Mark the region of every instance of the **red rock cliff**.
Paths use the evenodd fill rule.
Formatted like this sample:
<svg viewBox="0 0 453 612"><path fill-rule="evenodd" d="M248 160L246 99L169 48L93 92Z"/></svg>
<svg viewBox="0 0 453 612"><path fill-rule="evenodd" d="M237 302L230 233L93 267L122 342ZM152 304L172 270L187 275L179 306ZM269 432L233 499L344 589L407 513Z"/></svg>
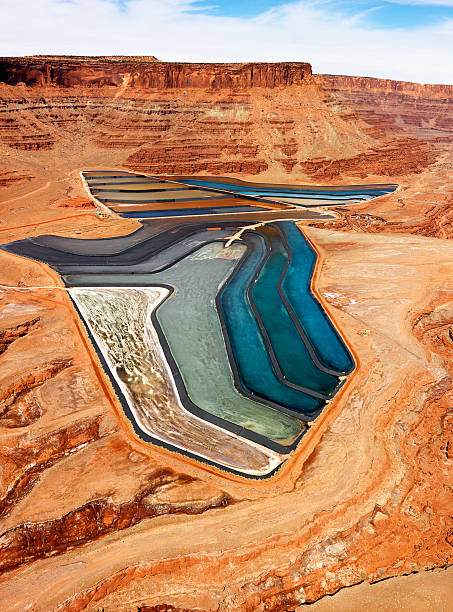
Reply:
<svg viewBox="0 0 453 612"><path fill-rule="evenodd" d="M63 87L71 87L79 85L94 87L101 87L106 85L119 86L127 82L128 86L149 89L197 88L220 89L240 89L252 87L272 87L297 85L311 78L311 66L307 63L252 63L230 64L178 63L161 62L139 58L58 58L38 57L8 58L0 58L0 81L10 85L24 84L28 86L37 86L44 87L52 85Z"/></svg>
<svg viewBox="0 0 453 612"><path fill-rule="evenodd" d="M383 79L368 77L361 77L338 75L323 75L319 74L314 77L323 89L334 91L363 91L396 92L407 95L426 96L433 98L448 98L453 99L453 86L449 85L429 84L422 84L404 81L399 81L388 79Z"/></svg>
<svg viewBox="0 0 453 612"><path fill-rule="evenodd" d="M217 64L159 62L153 57L62 57L33 56L17 58L0 58L0 146L23 151L52 150L60 158L71 157L70 164L83 165L80 155L83 150L90 163L124 165L129 168L156 173L196 173L256 175L266 172L269 178L319 181L364 178L368 175L394 177L407 169L416 174L433 161L425 144L426 138L437 141L448 136L452 121L452 88L350 77L313 76L309 64L301 62Z"/></svg>
<svg viewBox="0 0 453 612"><path fill-rule="evenodd" d="M0 58L0 140L15 151L60 150L62 156L78 154L72 143L80 139L79 149L91 151L99 163L110 163L111 151L124 152L122 162L128 167L159 173L239 173L253 175L269 170L277 174L291 173L302 156L312 156L314 150L328 156L362 151L364 145L373 146L376 139L333 115L323 101L323 94L314 81L310 65L306 63L250 63L228 64L165 63L146 58L35 57Z"/></svg>

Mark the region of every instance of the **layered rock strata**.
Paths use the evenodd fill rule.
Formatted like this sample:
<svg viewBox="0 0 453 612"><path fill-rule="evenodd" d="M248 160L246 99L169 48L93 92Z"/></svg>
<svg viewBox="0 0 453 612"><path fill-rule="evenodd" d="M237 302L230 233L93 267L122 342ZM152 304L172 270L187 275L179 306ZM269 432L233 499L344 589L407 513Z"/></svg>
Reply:
<svg viewBox="0 0 453 612"><path fill-rule="evenodd" d="M400 190L392 195L365 206L358 206L351 210L337 210L338 221L330 226L348 231L413 233L447 239L453 235L450 208L452 193L451 188L453 157L453 87L446 85L425 85L378 79L324 75L316 75L315 80L324 93L326 102L353 123L358 120L363 121L376 133L390 138L389 148L368 152L364 155L331 161L325 159L305 162L306 172L320 180L337 181L344 175L359 176L362 171L369 176L391 176L400 186Z"/></svg>
<svg viewBox="0 0 453 612"><path fill-rule="evenodd" d="M290 172L297 167L299 158L336 154L340 148L351 155L361 152L365 143L369 148L376 144L376 138L364 122L358 132L351 129L347 122L328 107L307 63L209 64L91 60L80 62L66 58L39 58L3 58L0 62L0 139L9 148L22 151L45 150L61 150L69 137L85 140L78 145L83 149L96 150L107 161L111 151L123 150L122 157L128 167L153 172L182 173L189 172L258 174L267 171Z"/></svg>

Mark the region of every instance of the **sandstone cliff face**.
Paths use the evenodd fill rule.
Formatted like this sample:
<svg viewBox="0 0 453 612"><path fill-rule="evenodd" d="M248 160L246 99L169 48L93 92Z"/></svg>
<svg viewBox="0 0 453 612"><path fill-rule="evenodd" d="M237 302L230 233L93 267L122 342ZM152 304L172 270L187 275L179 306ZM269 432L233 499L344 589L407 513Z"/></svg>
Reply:
<svg viewBox="0 0 453 612"><path fill-rule="evenodd" d="M81 61L77 58L27 57L29 58L0 58L0 81L9 85L23 84L29 87L40 87L55 86L67 88L82 86L91 87L118 86L127 84L128 87L142 89L170 89L191 88L214 89L241 89L253 87L262 87L271 88L285 86L300 85L311 78L311 66L307 63L255 63L231 64L175 63L151 61L114 60L105 58Z"/></svg>
<svg viewBox="0 0 453 612"><path fill-rule="evenodd" d="M49 150L68 157L71 146L90 153L100 163L109 163L112 158L110 151L122 152L118 157L128 168L157 173L264 174L269 177L288 176L288 180L339 181L344 177L362 178L366 175L396 177L419 172L431 164L452 134L453 88L349 77L313 76L307 63L199 64L157 62L146 58L82 58L30 57L0 59L0 142L10 149L25 152L25 164L31 159L28 152ZM427 151L426 140L432 144Z"/></svg>
<svg viewBox="0 0 453 612"><path fill-rule="evenodd" d="M426 85L381 79L325 75L316 75L315 79L320 88L327 93L332 102L354 111L363 120L379 129L387 132L404 133L418 139L438 141L450 140L453 136L453 86L445 85Z"/></svg>
<svg viewBox="0 0 453 612"><path fill-rule="evenodd" d="M409 233L446 238L453 237L451 206L453 170L453 86L439 85L424 85L378 79L324 75L315 75L315 80L325 95L326 103L353 123L361 119L377 135L386 135L389 140L389 144L357 156L334 160L325 159L305 162L303 166L307 174L320 180L336 181L347 176L364 178L390 176L402 187L389 197L350 209L344 208L336 212L339 220L326 225L348 231Z"/></svg>
<svg viewBox="0 0 453 612"><path fill-rule="evenodd" d="M451 99L453 95L453 86L438 84L433 85L429 84L422 84L404 81L398 81L390 79L384 79L369 77L346 76L341 75L316 74L315 78L322 88L329 91L355 91L364 93L372 91L381 95L384 93L399 93L403 95L411 95L418 98L423 97L431 99Z"/></svg>

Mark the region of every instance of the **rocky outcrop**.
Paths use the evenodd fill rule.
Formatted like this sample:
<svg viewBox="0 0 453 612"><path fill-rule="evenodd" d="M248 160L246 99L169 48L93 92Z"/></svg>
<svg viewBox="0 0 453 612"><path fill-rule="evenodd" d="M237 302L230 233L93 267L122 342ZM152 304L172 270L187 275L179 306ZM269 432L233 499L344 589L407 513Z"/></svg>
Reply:
<svg viewBox="0 0 453 612"><path fill-rule="evenodd" d="M379 95L390 93L396 93L417 98L423 98L436 99L446 101L453 99L453 85L441 85L421 84L412 82L402 81L398 81L390 79L382 79L370 77L362 77L338 75L318 74L314 77L323 89L330 92L339 91L337 92L354 91L364 94L371 92L379 93Z"/></svg>
<svg viewBox="0 0 453 612"><path fill-rule="evenodd" d="M352 207L343 207L335 209L336 219L321 223L313 222L314 226L330 227L339 230L351 232L413 234L424 236L451 239L453 235L453 212L452 208L453 194L450 187L453 176L453 147L448 147L433 164L423 169L419 168L418 173L409 178L396 179L403 182L402 188L391 195L369 203Z"/></svg>
<svg viewBox="0 0 453 612"><path fill-rule="evenodd" d="M181 502L159 502L159 493L168 489L185 487L189 489L195 480L172 471L161 469L150 475L148 486L137 494L133 499L117 506L107 499L99 499L89 502L58 519L44 523L22 525L0 535L0 573L18 566L50 555L54 556L110 533L130 528L144 520L168 514L200 514L210 509L224 507L233 502L227 495L220 493L212 498Z"/></svg>
<svg viewBox="0 0 453 612"><path fill-rule="evenodd" d="M298 164L305 174L319 181L337 181L343 176L356 177L364 180L370 175L374 176L393 177L408 174L419 174L437 158L426 144L422 144L412 139L401 139L393 141L387 146L352 157L337 160L325 159L319 159L302 162Z"/></svg>
<svg viewBox="0 0 453 612"><path fill-rule="evenodd" d="M34 396L31 392L64 369L72 365L68 359L61 361L54 361L44 365L34 372L30 372L15 380L12 384L3 386L0 395L0 424L4 427L20 427L31 424L41 416L41 410Z"/></svg>
<svg viewBox="0 0 453 612"><path fill-rule="evenodd" d="M93 210L97 206L90 198L77 196L70 198L66 199L58 203L58 207L61 208L78 209L82 209Z"/></svg>
<svg viewBox="0 0 453 612"><path fill-rule="evenodd" d="M38 484L41 474L67 455L75 452L91 441L98 439L100 435L100 418L75 423L38 439L32 444L22 437L15 439L18 447L10 448L7 443L1 454L3 464L6 469L4 480L5 485L6 476L10 476L6 491L3 495L0 502L0 518L5 518L23 498L30 494L34 486ZM12 468L12 473L8 475L8 468ZM9 543L5 548L9 550ZM6 538L6 543L10 542Z"/></svg>
<svg viewBox="0 0 453 612"><path fill-rule="evenodd" d="M265 160L254 159L230 160L217 159L222 156L222 149L220 145L218 150L212 152L213 159L206 159L210 154L203 151L200 155L200 159L196 159L198 154L191 152L190 148L182 155L179 147L168 149L159 149L147 148L141 149L127 158L124 166L139 171L150 173L164 173L169 175L176 174L181 174L201 173L210 175L233 174L242 174L254 175L267 170L268 166ZM168 150L168 156L164 152Z"/></svg>
<svg viewBox="0 0 453 612"><path fill-rule="evenodd" d="M10 344L27 334L31 328L39 322L39 317L34 317L36 318L31 319L8 328L8 327L0 329L0 354L6 351Z"/></svg>
<svg viewBox="0 0 453 612"><path fill-rule="evenodd" d="M107 163L112 151L120 151L127 167L165 173L238 173L253 175L269 171L287 174L300 170L297 165L301 158L357 155L365 148L382 145L366 124L350 125L324 102L324 95L314 81L309 63L198 64L153 62L135 58L124 60L31 57L0 59L0 140L12 149L23 151L58 150L68 156L76 156L72 142L81 150Z"/></svg>
<svg viewBox="0 0 453 612"><path fill-rule="evenodd" d="M27 181L33 178L32 176L22 175L18 173L9 171L8 170L0 169L0 187L7 187L12 186L23 181Z"/></svg>
<svg viewBox="0 0 453 612"><path fill-rule="evenodd" d="M453 138L453 85L427 85L383 79L326 75L315 75L315 81L327 95L331 103L340 105L344 112L353 112L361 119L372 126L385 132L404 133L415 138L425 139L442 142L444 138Z"/></svg>
<svg viewBox="0 0 453 612"><path fill-rule="evenodd" d="M340 182L342 177L355 177L366 180L371 177L391 176L402 188L390 196L352 208L344 207L336 211L337 220L315 225L348 231L374 233L380 232L407 233L444 238L453 237L453 220L451 212L452 193L451 188L453 160L453 86L443 85L424 85L379 79L326 75L315 75L315 80L325 95L325 103L351 122L363 121L377 138L387 138L388 143L354 157L344 156L338 160L312 160L302 163L305 172L317 180Z"/></svg>
<svg viewBox="0 0 453 612"><path fill-rule="evenodd" d="M24 152L59 150L65 156L77 157L71 143L106 164L114 151L120 152L126 167L160 173L270 174L332 181L369 175L406 175L428 166L453 137L453 87L429 86L386 80L311 74L311 65L304 63L203 64L158 62L151 58L81 58L36 56L0 59L0 140L10 148ZM430 152L426 150L425 142L430 142Z"/></svg>

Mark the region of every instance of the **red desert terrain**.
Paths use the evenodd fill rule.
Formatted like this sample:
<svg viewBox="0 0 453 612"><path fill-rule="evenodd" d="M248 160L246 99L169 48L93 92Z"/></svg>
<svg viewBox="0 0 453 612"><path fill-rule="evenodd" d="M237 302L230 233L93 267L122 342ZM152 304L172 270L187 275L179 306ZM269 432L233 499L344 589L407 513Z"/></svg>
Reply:
<svg viewBox="0 0 453 612"><path fill-rule="evenodd" d="M268 480L246 479L140 440L124 422L117 400L70 301L56 273L43 264L0 251L0 606L3 610L189 612L285 612L315 601L314 610L331 610L322 598L348 586L429 570L411 591L453 563L453 392L453 86L426 85L358 77L314 75L308 63L200 64L158 62L154 57L38 57L0 58L0 243L45 234L90 238L124 235L139 227L137 220L97 215L78 174L87 169L125 169L147 173L228 175L255 181L300 184L396 183L401 187L390 195L340 208L300 224L320 255L312 287L352 350L358 367L282 468ZM416 609L411 603L395 604L381 583L361 592L368 610ZM353 610L353 590L338 593L338 609ZM439 602L431 595L423 609L444 610L451 592ZM452 575L447 571L443 582L445 591Z"/></svg>

